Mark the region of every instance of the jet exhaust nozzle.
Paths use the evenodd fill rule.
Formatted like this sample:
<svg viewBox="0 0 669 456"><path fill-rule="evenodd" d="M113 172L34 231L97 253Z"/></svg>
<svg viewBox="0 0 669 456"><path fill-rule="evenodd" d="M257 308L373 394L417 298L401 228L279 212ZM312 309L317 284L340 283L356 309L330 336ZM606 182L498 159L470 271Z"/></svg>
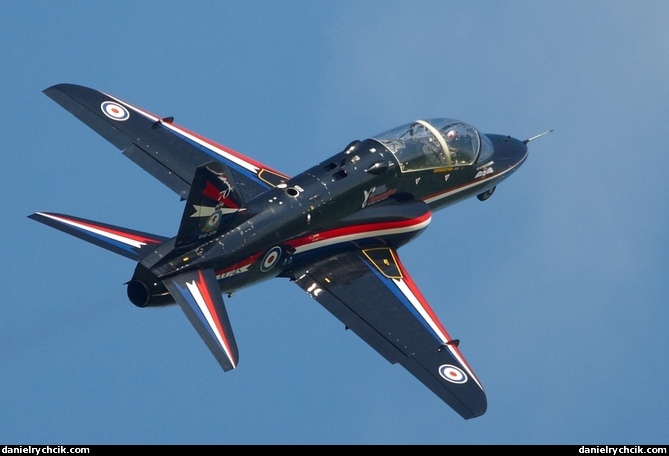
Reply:
<svg viewBox="0 0 669 456"><path fill-rule="evenodd" d="M151 302L151 294L147 285L143 281L137 280L132 280L127 283L127 294L130 301L136 306L141 308L149 306Z"/></svg>

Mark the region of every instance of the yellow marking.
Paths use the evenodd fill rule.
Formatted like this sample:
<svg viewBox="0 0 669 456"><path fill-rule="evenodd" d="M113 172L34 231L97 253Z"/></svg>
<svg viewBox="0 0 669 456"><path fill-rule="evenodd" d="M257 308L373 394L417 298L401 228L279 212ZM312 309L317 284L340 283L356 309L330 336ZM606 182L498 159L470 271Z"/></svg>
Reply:
<svg viewBox="0 0 669 456"><path fill-rule="evenodd" d="M438 173L454 171L452 170L455 168L451 167L442 167L440 168L436 168L432 171L435 173Z"/></svg>
<svg viewBox="0 0 669 456"><path fill-rule="evenodd" d="M368 259L385 277L393 279L401 279L403 278L401 270L398 265L394 252L391 248L383 247L381 248L375 248L362 250L362 252ZM394 266L397 270L398 275L388 275L372 258L368 252L374 251L375 250L381 250L390 255L380 261L386 266Z"/></svg>

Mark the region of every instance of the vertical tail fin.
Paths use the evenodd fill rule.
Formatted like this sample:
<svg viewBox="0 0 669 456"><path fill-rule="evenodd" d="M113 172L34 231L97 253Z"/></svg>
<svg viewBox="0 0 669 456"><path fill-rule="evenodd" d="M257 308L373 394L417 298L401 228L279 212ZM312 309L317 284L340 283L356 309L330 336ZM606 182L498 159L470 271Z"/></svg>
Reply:
<svg viewBox="0 0 669 456"><path fill-rule="evenodd" d="M211 162L201 166L196 170L183 214L176 242L177 247L190 244L194 242L217 234L241 211L245 211L245 204L242 196L237 187L227 166L219 162Z"/></svg>

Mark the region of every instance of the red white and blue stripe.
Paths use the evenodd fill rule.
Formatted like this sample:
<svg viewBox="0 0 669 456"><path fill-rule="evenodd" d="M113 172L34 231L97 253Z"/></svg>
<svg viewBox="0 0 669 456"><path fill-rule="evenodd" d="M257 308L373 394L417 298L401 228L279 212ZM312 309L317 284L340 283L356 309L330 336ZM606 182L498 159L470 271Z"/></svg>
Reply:
<svg viewBox="0 0 669 456"><path fill-rule="evenodd" d="M167 240L168 238L138 231L66 215L46 212L36 212L29 217L86 241L90 242L131 259L138 260L141 256L140 252L147 246L153 248L157 245Z"/></svg>
<svg viewBox="0 0 669 456"><path fill-rule="evenodd" d="M214 158L220 159L221 157L228 161L229 165L245 175L250 177L255 181L269 189L270 185L259 176L264 169L287 179L285 175L261 163L251 159L229 148L216 143L198 134L187 129L167 121L149 112L117 98L105 93L104 95L133 111L149 119L154 122L158 123L178 136L192 143L197 147Z"/></svg>
<svg viewBox="0 0 669 456"><path fill-rule="evenodd" d="M179 295L174 297L187 315L225 370L235 369L238 362L238 354L236 344L222 299L212 270L196 270L166 281L166 285L170 291L177 291ZM205 274L212 273L213 281L208 281ZM212 347L210 342L214 342L216 347ZM224 359L221 359L220 354L224 354ZM193 322L193 316L197 321Z"/></svg>
<svg viewBox="0 0 669 456"><path fill-rule="evenodd" d="M287 244L294 249L294 254L304 253L311 250L330 246L341 243L357 241L369 238L380 237L405 234L422 230L428 226L431 221L431 213L427 212L419 217L411 219L397 221L362 224L328 230L316 233L289 241Z"/></svg>
<svg viewBox="0 0 669 456"><path fill-rule="evenodd" d="M407 308L428 330L451 354L474 381L481 387L481 383L475 375L456 345L451 343L452 339L398 258L394 255L395 261L401 273L401 277L388 277L384 275L372 264L366 261L371 270L379 277ZM448 366L443 370L446 375L442 374L445 379L457 383L464 383L467 377L455 374L460 370L454 366Z"/></svg>

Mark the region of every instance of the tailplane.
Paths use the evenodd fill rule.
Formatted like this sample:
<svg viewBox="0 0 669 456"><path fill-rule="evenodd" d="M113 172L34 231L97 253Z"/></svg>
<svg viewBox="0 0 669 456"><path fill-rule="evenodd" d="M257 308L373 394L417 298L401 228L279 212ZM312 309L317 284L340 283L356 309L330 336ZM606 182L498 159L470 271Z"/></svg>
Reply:
<svg viewBox="0 0 669 456"><path fill-rule="evenodd" d="M123 256L138 261L151 252L158 246L169 239L165 237L85 219L62 214L45 212L37 212L28 216L28 217L64 232Z"/></svg>
<svg viewBox="0 0 669 456"><path fill-rule="evenodd" d="M192 183L176 240L176 247L187 245L217 234L236 217L238 213L245 210L243 198L233 179L230 171L227 166L219 162L211 162L197 168Z"/></svg>

